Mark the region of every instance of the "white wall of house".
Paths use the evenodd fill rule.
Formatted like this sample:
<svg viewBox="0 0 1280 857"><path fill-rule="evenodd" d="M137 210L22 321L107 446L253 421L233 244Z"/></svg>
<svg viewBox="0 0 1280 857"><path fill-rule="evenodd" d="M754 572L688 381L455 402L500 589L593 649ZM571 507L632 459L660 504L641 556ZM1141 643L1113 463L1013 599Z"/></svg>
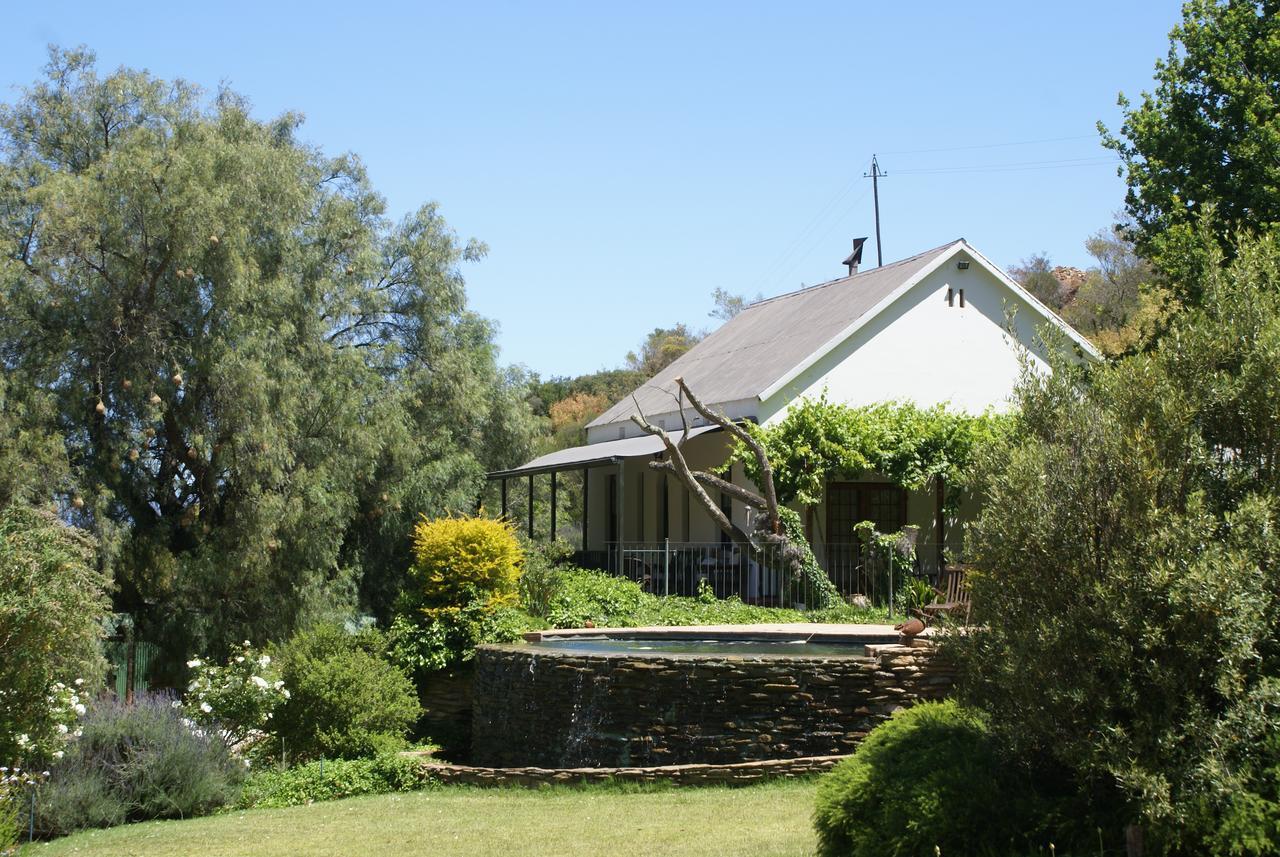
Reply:
<svg viewBox="0 0 1280 857"><path fill-rule="evenodd" d="M989 408L1006 409L1020 370L1016 341L1006 329L1008 311L1013 310L1013 328L1017 341L1028 349L1033 366L1043 370L1046 366L1044 346L1037 339L1045 318L980 265L973 262L966 271L956 268L959 255L928 275L863 327L760 404L758 419L767 424L782 419L791 403L802 397L817 397L825 391L830 401L859 406L890 400L911 400L925 407L942 402L975 414ZM964 290L964 307L960 306L959 290Z"/></svg>

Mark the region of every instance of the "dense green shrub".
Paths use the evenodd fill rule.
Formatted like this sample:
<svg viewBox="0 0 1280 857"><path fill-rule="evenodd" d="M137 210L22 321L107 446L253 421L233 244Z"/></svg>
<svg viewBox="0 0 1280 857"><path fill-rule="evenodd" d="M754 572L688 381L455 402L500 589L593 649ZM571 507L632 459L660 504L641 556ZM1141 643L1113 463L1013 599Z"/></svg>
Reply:
<svg viewBox="0 0 1280 857"><path fill-rule="evenodd" d="M1202 275L1204 307L1183 312L1151 351L1086 372L1059 365L1052 377L1030 374L1017 391L1018 414L1012 436L982 453L979 483L986 505L970 532L970 551L978 566L970 580L976 628L954 639L965 701L986 711L999 742L1046 778L1073 783L1109 847L1121 847L1125 825L1142 825L1149 854L1266 853L1273 836L1275 742L1264 737L1280 729L1280 707L1264 703L1280 662L1280 280L1280 248L1272 241L1245 244L1230 267L1215 258Z"/></svg>
<svg viewBox="0 0 1280 857"><path fill-rule="evenodd" d="M320 626L293 636L276 654L282 678L291 695L276 711L270 730L287 757L301 759L362 757L403 747L405 735L421 713L411 681L386 658L386 641L382 634L371 628L353 634L339 626Z"/></svg>
<svg viewBox="0 0 1280 857"><path fill-rule="evenodd" d="M315 761L285 769L268 768L253 772L245 782L238 803L239 808L276 808L300 805L361 795L414 791L430 786L432 782L419 761L394 754L384 754L373 758L360 759Z"/></svg>
<svg viewBox="0 0 1280 857"><path fill-rule="evenodd" d="M887 618L885 610L837 604L825 609L805 611L749 605L735 598L660 597L647 593L635 582L602 572L566 567L561 570L559 588L548 600L547 623L556 628L583 627L588 622L599 627L666 626L717 624L820 622L884 622Z"/></svg>
<svg viewBox="0 0 1280 857"><path fill-rule="evenodd" d="M853 755L820 779L815 820L821 857L886 857L933 854L936 846L942 854L1033 853L1034 849L1019 850L1033 832L1027 819L1034 817L1025 784L1016 783L1001 763L983 716L952 701L923 703L896 713L890 720L874 729Z"/></svg>
<svg viewBox="0 0 1280 857"><path fill-rule="evenodd" d="M77 829L108 826L145 819L190 817L205 814L235 800L245 766L231 755L219 740L195 732L168 696L143 694L131 704L104 701L93 705L82 722L83 735L69 744L65 756L50 767L50 777L41 787L37 818L39 828L47 834L64 834Z"/></svg>
<svg viewBox="0 0 1280 857"><path fill-rule="evenodd" d="M422 611L418 614L398 615L393 621L388 638L391 659L409 675L414 676L450 668L472 660L477 646L486 643L508 643L520 640L523 633L542 624L520 610L476 600L460 607L445 607Z"/></svg>
<svg viewBox="0 0 1280 857"><path fill-rule="evenodd" d="M105 671L97 643L101 634L100 619L109 607L104 592L109 580L94 560L94 547L89 537L59 521L53 514L16 503L0 511L0 639L3 643L0 674L0 764L11 767L18 761L51 756L67 726L67 688L77 687L76 678L92 682Z"/></svg>
<svg viewBox="0 0 1280 857"><path fill-rule="evenodd" d="M478 517L455 517L430 520L424 517L415 527L413 533L414 562L411 570L410 589L405 595L409 605L433 608L463 605L480 598L502 604L514 602L524 557L518 538L510 522Z"/></svg>

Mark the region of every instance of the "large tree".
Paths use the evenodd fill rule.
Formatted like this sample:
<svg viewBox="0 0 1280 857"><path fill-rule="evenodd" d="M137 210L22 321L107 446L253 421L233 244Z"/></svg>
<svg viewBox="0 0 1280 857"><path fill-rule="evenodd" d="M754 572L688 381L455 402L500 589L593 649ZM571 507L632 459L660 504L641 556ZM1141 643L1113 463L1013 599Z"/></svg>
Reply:
<svg viewBox="0 0 1280 857"><path fill-rule="evenodd" d="M407 558L406 526L387 529L386 521L470 504L486 466L515 460L527 448L527 414L515 382L496 367L490 326L467 310L459 264L483 255L483 245L460 243L432 205L393 224L355 156L328 157L298 140L299 116L257 121L242 98L223 90L209 105L196 87L125 69L99 77L89 51L54 51L45 78L0 113L0 351L6 388L51 401L76 487L59 493L66 517L93 531L116 581L115 609L134 613L141 634L169 645L170 654L234 639L279 637L310 614L353 605L363 582L367 601L378 602Z"/></svg>
<svg viewBox="0 0 1280 857"><path fill-rule="evenodd" d="M1139 253L1165 269L1184 292L1175 296L1198 303L1194 232L1196 220L1212 207L1214 228L1223 251L1231 253L1233 233L1239 229L1260 230L1280 222L1280 45L1280 3L1275 0L1192 0L1183 6L1183 21L1173 29L1168 57L1156 65L1156 88L1135 107L1123 96L1119 99L1125 115L1119 135L1113 135L1100 125L1105 145L1120 154L1129 188L1125 202Z"/></svg>

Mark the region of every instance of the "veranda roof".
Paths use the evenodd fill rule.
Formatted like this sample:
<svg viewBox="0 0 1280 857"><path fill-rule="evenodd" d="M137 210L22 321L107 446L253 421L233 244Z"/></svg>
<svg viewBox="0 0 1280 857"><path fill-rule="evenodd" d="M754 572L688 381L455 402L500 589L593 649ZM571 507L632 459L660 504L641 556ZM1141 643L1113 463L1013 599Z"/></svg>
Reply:
<svg viewBox="0 0 1280 857"><path fill-rule="evenodd" d="M489 473L489 479L531 475L573 469L614 462L627 458L651 456L665 451L661 438L649 435L596 443L555 451L539 457L517 468ZM691 438L721 429L719 425L692 428L688 431L687 438ZM682 432L678 430L669 433L678 440Z"/></svg>

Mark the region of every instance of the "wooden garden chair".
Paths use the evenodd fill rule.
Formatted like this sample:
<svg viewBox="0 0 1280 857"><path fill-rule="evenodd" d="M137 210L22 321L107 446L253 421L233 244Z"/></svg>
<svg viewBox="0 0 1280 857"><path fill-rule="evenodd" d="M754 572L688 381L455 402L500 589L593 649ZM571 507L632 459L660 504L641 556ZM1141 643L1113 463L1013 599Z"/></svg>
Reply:
<svg viewBox="0 0 1280 857"><path fill-rule="evenodd" d="M968 623L971 612L970 592L966 580L967 566L960 564L946 566L944 570L944 590L934 587L939 599L922 607L922 612L932 620L940 616L963 616L963 623Z"/></svg>

